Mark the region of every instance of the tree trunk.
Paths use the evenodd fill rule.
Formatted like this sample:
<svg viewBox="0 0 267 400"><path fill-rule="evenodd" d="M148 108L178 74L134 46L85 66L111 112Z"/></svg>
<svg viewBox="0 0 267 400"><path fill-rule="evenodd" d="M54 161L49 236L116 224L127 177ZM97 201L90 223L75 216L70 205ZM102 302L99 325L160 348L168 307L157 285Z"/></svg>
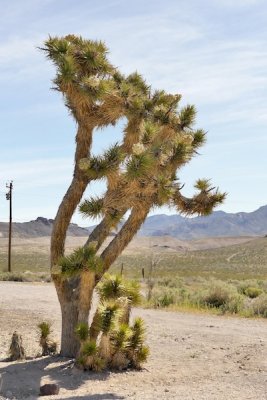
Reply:
<svg viewBox="0 0 267 400"><path fill-rule="evenodd" d="M74 358L79 350L80 344L78 339L75 333L75 329L77 326L78 322L79 306L77 302L71 301L66 301L62 300L61 304L62 320L61 343L61 349L60 354L65 357Z"/></svg>
<svg viewBox="0 0 267 400"><path fill-rule="evenodd" d="M83 323L88 324L88 321L92 298L95 285L95 274L90 271L85 271L74 276L66 278L55 279L55 283L61 307L62 317L61 346L61 355L67 357L75 358L80 350L80 342L75 333L75 329L79 323Z"/></svg>
<svg viewBox="0 0 267 400"><path fill-rule="evenodd" d="M61 307L62 317L61 352L61 356L71 357L75 357L79 349L79 342L75 334L75 328L79 322L83 322L88 323L88 319L95 280L94 274L90 273L80 273L79 275L71 277L65 277L60 273L54 273L53 268L57 264L60 257L64 256L64 252L67 230L74 212L77 207L88 184L88 179L79 168L79 163L80 159L88 157L92 141L93 127L80 125L77 132L76 139L75 167L72 181L59 207L53 226L51 237L51 261L52 275ZM88 281L88 274L91 276Z"/></svg>

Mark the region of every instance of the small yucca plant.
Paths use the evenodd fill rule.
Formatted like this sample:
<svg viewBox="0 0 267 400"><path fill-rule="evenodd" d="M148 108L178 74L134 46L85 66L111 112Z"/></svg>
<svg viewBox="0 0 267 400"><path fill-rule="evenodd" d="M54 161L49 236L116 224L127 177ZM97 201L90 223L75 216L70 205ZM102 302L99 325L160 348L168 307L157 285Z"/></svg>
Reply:
<svg viewBox="0 0 267 400"><path fill-rule="evenodd" d="M129 364L129 360L127 357L127 349L129 345L129 340L131 336L131 331L130 327L126 324L120 324L116 330L112 331L110 336L112 349L112 355L110 363L111 368L114 368L120 370L127 368Z"/></svg>
<svg viewBox="0 0 267 400"><path fill-rule="evenodd" d="M100 330L102 333L99 345L99 352L101 357L109 362L111 357L111 352L110 337L109 333L114 327L121 312L119 305L114 302L101 304L98 309L100 317Z"/></svg>
<svg viewBox="0 0 267 400"><path fill-rule="evenodd" d="M77 361L80 366L85 370L101 371L105 368L106 364L105 360L100 357L99 354L99 349L95 341L88 341L83 344L83 345L80 352L80 355Z"/></svg>
<svg viewBox="0 0 267 400"><path fill-rule="evenodd" d="M131 329L131 336L129 340L128 357L133 368L140 369L142 364L146 362L149 354L149 347L144 345L145 334L144 321L140 318L136 318Z"/></svg>
<svg viewBox="0 0 267 400"><path fill-rule="evenodd" d="M57 344L56 342L51 340L49 336L50 336L51 332L51 324L48 322L41 322L38 326L40 336L39 343L42 348L42 356L51 355L51 354L55 354L57 349Z"/></svg>
<svg viewBox="0 0 267 400"><path fill-rule="evenodd" d="M131 310L131 306L139 304L141 299L140 292L140 288L139 283L132 281L131 282L124 280L120 275L115 275L105 274L103 278L99 284L98 283L97 289L101 302L106 301L113 300L117 302L123 311L121 317L121 323L128 323L130 315Z"/></svg>
<svg viewBox="0 0 267 400"><path fill-rule="evenodd" d="M144 346L145 332L144 323L141 318L136 318L133 323L133 326L129 327L129 317L132 304L136 304L140 301L139 286L136 282L128 282L120 276L115 276L106 274L103 279L98 285L97 289L100 297L100 303L95 314L91 325L89 329L87 324L79 324L76 329L76 333L81 341L81 347L77 363L85 369L99 371L109 367L113 369L122 370L130 367L140 369L142 364L146 361L149 353L148 347Z"/></svg>
<svg viewBox="0 0 267 400"><path fill-rule="evenodd" d="M138 350L134 352L133 357L131 361L131 366L136 369L140 369L142 368L142 364L146 362L148 357L150 353L149 347L147 346L143 346L138 349Z"/></svg>

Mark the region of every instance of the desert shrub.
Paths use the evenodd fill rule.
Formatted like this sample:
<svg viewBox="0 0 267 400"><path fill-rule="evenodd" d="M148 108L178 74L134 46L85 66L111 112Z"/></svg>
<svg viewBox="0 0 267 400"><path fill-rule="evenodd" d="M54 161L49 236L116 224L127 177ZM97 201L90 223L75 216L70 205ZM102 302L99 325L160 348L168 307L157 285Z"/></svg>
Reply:
<svg viewBox="0 0 267 400"><path fill-rule="evenodd" d="M253 299L259 296L263 293L263 290L257 287L249 287L245 289L244 292L245 295L250 298Z"/></svg>
<svg viewBox="0 0 267 400"><path fill-rule="evenodd" d="M262 289L263 281L251 280L245 280L243 281L242 281L237 284L237 288L239 293L251 298L255 298L259 296L259 295L263 293L263 287Z"/></svg>
<svg viewBox="0 0 267 400"><path fill-rule="evenodd" d="M183 284L182 280L179 278L169 278L165 277L167 278L163 278L157 281L159 287L160 286L172 288L180 288Z"/></svg>
<svg viewBox="0 0 267 400"><path fill-rule="evenodd" d="M174 295L170 293L166 293L162 295L161 295L158 297L157 298L155 304L157 307L167 307L171 305L172 303L173 305L175 301L174 299Z"/></svg>
<svg viewBox="0 0 267 400"><path fill-rule="evenodd" d="M214 307L219 308L223 306L228 302L230 298L230 293L228 289L222 285L216 284L216 286L211 287L203 297L201 301L210 307Z"/></svg>
<svg viewBox="0 0 267 400"><path fill-rule="evenodd" d="M254 315L261 316L267 318L267 295L265 294L261 294L256 298L252 300L251 304L251 308L253 311Z"/></svg>
<svg viewBox="0 0 267 400"><path fill-rule="evenodd" d="M16 272L5 272L0 274L0 280L3 281L7 281L22 282L26 282L30 280L24 275L20 273Z"/></svg>
<svg viewBox="0 0 267 400"><path fill-rule="evenodd" d="M233 314L237 314L244 310L244 297L238 294L233 294L226 303L222 307L222 311L224 312L228 312Z"/></svg>
<svg viewBox="0 0 267 400"><path fill-rule="evenodd" d="M265 292L267 292L267 280L261 280L260 282L259 280L259 285L261 289Z"/></svg>
<svg viewBox="0 0 267 400"><path fill-rule="evenodd" d="M214 281L216 282L211 282L210 287L204 291L200 297L200 303L212 308L219 308L224 311L235 313L239 312L243 305L243 301L242 296L239 295L235 287L234 286L218 281Z"/></svg>
<svg viewBox="0 0 267 400"><path fill-rule="evenodd" d="M148 304L152 305L155 308L164 308L169 306L175 303L177 299L177 297L175 294L176 290L170 288L162 287L156 287L153 292L151 299Z"/></svg>

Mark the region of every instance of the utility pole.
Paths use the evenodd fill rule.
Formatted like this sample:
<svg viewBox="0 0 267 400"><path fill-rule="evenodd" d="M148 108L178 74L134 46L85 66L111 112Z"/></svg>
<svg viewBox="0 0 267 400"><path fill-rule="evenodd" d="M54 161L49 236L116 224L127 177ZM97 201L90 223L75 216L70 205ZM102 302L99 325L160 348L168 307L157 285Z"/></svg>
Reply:
<svg viewBox="0 0 267 400"><path fill-rule="evenodd" d="M6 198L9 202L9 234L8 251L8 272L11 272L11 247L12 229L12 195L13 185L13 181L12 181L8 184L6 184L7 189L9 189L8 193L6 193Z"/></svg>

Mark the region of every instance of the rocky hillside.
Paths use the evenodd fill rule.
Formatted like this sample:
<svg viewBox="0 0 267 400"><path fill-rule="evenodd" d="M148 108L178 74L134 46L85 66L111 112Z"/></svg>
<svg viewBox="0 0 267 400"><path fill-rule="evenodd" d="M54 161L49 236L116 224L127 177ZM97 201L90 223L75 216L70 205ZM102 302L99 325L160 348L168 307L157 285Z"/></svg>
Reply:
<svg viewBox="0 0 267 400"><path fill-rule="evenodd" d="M249 213L242 212L236 213L228 213L221 211L215 212L209 216L205 217L186 218L179 215L157 215L149 217L147 219L139 231L139 235L144 236L162 236L167 235L181 239L193 239L207 237L244 236L263 236L267 234L267 205L266 205L253 212Z"/></svg>
<svg viewBox="0 0 267 400"><path fill-rule="evenodd" d="M13 237L19 237L23 238L32 237L39 237L50 236L52 229L53 223L53 219L47 219L42 217L38 217L37 219L32 221L21 223L14 222L12 225L12 233ZM75 224L71 224L68 230L68 236L87 236L88 232L86 229L82 228ZM8 223L0 222L0 237L8 237Z"/></svg>

